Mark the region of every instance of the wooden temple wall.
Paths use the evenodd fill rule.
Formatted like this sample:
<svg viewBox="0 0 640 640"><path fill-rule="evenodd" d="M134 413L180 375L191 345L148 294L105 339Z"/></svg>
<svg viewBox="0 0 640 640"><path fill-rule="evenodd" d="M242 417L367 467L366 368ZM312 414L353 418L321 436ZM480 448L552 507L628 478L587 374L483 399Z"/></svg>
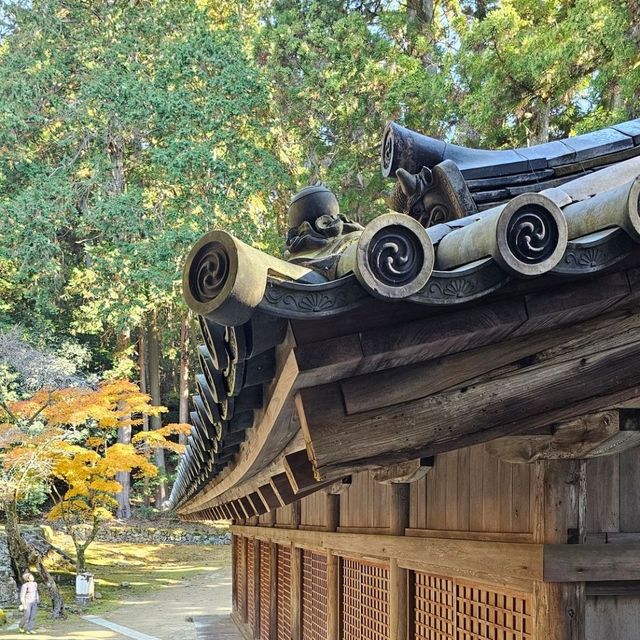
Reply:
<svg viewBox="0 0 640 640"><path fill-rule="evenodd" d="M598 579L600 549L589 545L637 543L638 558L629 563L640 562L640 498L633 488L639 486L640 452L635 451L589 460L556 460L525 464L506 463L477 446L438 456L424 477L409 484L380 484L369 471L353 476L350 485L334 496L322 490L259 517L250 518L233 526L233 616L245 637L263 640L625 640L640 637L640 589L617 568L620 581ZM577 578L587 561L564 560L564 550L578 546L587 554L593 548L594 577Z"/></svg>

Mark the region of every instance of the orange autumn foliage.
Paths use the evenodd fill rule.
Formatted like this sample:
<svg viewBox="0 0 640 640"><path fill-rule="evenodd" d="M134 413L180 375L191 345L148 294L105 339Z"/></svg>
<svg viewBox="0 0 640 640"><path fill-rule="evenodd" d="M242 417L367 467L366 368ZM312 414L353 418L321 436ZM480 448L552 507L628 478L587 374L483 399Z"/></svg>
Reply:
<svg viewBox="0 0 640 640"><path fill-rule="evenodd" d="M169 436L190 432L190 426L181 424L171 424L154 431L141 432L132 437L132 444L107 444L118 428L141 425L143 414L156 416L167 411L164 407L152 406L150 397L140 391L137 385L124 379L103 382L97 389L73 388L55 390L43 389L28 399L12 403L0 415L0 461L1 465L0 492L18 497L29 489L29 480L51 483L53 479L62 480L68 488L52 511L49 517L60 517L63 511L76 514L85 513L90 519L98 513L103 519L115 504L113 497L122 487L115 479L117 473L136 471L145 476L157 475L157 469L149 458L149 454L158 447L181 453L184 447L170 440ZM77 431L73 427L90 426L94 434L81 444L77 440Z"/></svg>

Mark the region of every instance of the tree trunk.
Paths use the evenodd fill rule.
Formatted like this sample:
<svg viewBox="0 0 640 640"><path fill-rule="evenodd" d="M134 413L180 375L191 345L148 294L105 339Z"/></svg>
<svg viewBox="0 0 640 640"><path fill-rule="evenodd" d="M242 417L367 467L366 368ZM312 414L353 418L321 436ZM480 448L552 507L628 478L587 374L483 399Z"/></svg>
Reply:
<svg viewBox="0 0 640 640"><path fill-rule="evenodd" d="M35 564L45 586L48 591L52 601L52 616L54 619L65 618L65 608L63 598L57 583L46 567L41 556L37 555L35 560Z"/></svg>
<svg viewBox="0 0 640 640"><path fill-rule="evenodd" d="M433 21L434 11L433 0L408 0L407 5L407 9L408 15L411 20L417 20L422 23L429 24Z"/></svg>
<svg viewBox="0 0 640 640"><path fill-rule="evenodd" d="M130 472L123 471L116 474L116 479L120 484L122 488L117 495L118 506L117 511L117 517L123 519L131 519L131 513L130 497L131 487L131 476ZM135 366L130 360L130 355L128 352L131 346L131 337L129 329L125 329L118 335L117 350L117 359L126 359L131 363L131 367ZM132 430L130 424L131 416L129 415L120 419L124 426L118 428L118 442L125 445L131 443Z"/></svg>
<svg viewBox="0 0 640 640"><path fill-rule="evenodd" d="M536 108L530 121L529 138L529 143L531 146L548 142L549 140L549 132L551 112L551 101L548 99L536 99Z"/></svg>
<svg viewBox="0 0 640 640"><path fill-rule="evenodd" d="M189 351L190 335L189 331L190 327L190 312L187 313L182 322L181 341L180 373L179 402L179 423L189 423ZM187 437L186 434L180 434L179 439L180 444L186 444Z"/></svg>
<svg viewBox="0 0 640 640"><path fill-rule="evenodd" d="M12 567L17 584L21 584L21 577L25 571L28 571L30 564L30 556L32 552L20 532L17 511L16 501L5 503L6 530L8 546L12 564Z"/></svg>
<svg viewBox="0 0 640 640"><path fill-rule="evenodd" d="M52 600L52 617L57 618L65 618L64 602L59 587L47 569L40 554L30 547L22 536L19 527L16 502L14 501L5 505L6 527L7 540L15 577L18 584L22 584L22 575L30 569L31 565L35 565Z"/></svg>
<svg viewBox="0 0 640 640"><path fill-rule="evenodd" d="M76 548L76 569L77 573L86 573L86 546L77 545Z"/></svg>
<svg viewBox="0 0 640 640"><path fill-rule="evenodd" d="M116 479L120 484L122 488L117 495L118 506L117 511L117 517L121 519L130 519L132 515L131 510L130 498L131 488L131 473L122 471L116 474ZM118 428L118 442L122 444L131 444L132 428L128 425Z"/></svg>
<svg viewBox="0 0 640 640"><path fill-rule="evenodd" d="M160 340L157 322L157 313L154 311L150 318L148 329L147 347L148 349L148 369L149 391L151 398L151 404L154 406L161 406L160 369ZM164 449L156 449L155 456L160 478L156 494L156 507L161 508L166 499L166 471ZM151 429L157 429L162 427L162 421L160 416L151 416Z"/></svg>
<svg viewBox="0 0 640 640"><path fill-rule="evenodd" d="M140 379L139 384L141 391L146 394L148 392L147 375L146 341L145 328L141 327L139 331L138 356L139 358L139 375ZM145 475L143 482L143 498L145 507L150 507L150 496L149 479ZM143 431L149 431L149 416L143 413L142 420L142 425ZM145 453L148 453L148 449L145 445Z"/></svg>

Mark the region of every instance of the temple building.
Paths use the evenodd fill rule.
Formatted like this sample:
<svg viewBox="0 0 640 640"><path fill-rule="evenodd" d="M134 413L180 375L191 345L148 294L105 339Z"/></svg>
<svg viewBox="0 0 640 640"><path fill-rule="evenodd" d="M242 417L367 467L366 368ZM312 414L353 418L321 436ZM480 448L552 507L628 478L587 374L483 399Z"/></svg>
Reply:
<svg viewBox="0 0 640 640"><path fill-rule="evenodd" d="M266 640L625 640L640 638L640 273L640 119L592 133L524 149L496 151L473 150L442 142L389 123L382 139L382 173L390 181L389 212L363 226L350 220L326 185L309 186L292 199L284 259L270 256L217 229L197 241L184 267L184 299L199 318L203 340L191 417L193 428L171 497L172 507L186 520L225 518L233 521L233 618L244 637Z"/></svg>

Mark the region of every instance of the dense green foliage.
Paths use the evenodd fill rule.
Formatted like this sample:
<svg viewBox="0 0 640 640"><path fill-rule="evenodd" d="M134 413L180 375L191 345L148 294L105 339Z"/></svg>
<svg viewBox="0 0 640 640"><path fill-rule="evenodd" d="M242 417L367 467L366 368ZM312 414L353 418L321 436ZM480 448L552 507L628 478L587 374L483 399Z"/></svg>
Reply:
<svg viewBox="0 0 640 640"><path fill-rule="evenodd" d="M92 354L87 370L111 369L122 354L132 355L138 333L155 313L162 330L165 404L175 404L181 323L184 317L179 288L181 262L196 237L212 226L223 227L260 248L280 251L287 202L296 189L313 180L324 180L337 192L345 214L363 221L384 210L378 148L384 122L392 118L410 127L463 144L495 147L531 144L592 129L637 115L640 84L640 3L636 0L392 0L283 0L232 2L217 0L1 0L0 5L0 326L20 324L34 338L48 344L70 336Z"/></svg>

